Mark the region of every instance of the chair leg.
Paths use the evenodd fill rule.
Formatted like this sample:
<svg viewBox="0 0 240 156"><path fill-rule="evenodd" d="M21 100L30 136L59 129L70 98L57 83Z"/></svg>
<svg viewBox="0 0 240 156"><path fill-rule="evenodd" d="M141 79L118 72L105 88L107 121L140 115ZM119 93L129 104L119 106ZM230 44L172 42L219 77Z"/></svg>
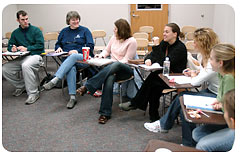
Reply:
<svg viewBox="0 0 240 156"><path fill-rule="evenodd" d="M120 104L122 104L122 86L120 82L119 86L119 90L120 98Z"/></svg>
<svg viewBox="0 0 240 156"><path fill-rule="evenodd" d="M166 102L165 99L166 101L166 96L167 95L163 94L163 98L162 111L162 117L165 113L165 106Z"/></svg>

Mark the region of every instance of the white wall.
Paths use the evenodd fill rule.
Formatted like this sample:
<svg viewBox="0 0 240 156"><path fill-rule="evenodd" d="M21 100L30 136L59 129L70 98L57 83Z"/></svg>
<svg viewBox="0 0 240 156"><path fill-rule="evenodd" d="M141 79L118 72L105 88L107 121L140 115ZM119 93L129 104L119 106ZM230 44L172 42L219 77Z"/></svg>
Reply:
<svg viewBox="0 0 240 156"><path fill-rule="evenodd" d="M174 22L178 24L181 27L185 25L193 25L197 27L213 27L213 14L214 6L216 5L194 4L172 4L174 5L169 5L169 22ZM201 16L203 15L204 17Z"/></svg>
<svg viewBox="0 0 240 156"><path fill-rule="evenodd" d="M124 18L130 21L130 8L128 4L82 4L72 5L44 4L22 4L20 5L8 5L2 12L3 16L2 29L3 33L14 30L18 25L15 15L17 11L21 9L25 10L29 13L29 17L30 21L33 25L40 26L44 27L44 32L55 31L59 31L63 28L67 26L65 22L66 15L68 11L73 10L78 11L82 18L80 24L87 26L90 30L99 29L103 29L107 32L107 36L112 35L113 25L114 21L120 18ZM181 28L184 25L194 25L198 27L208 27L213 28L215 32L219 35L221 41L226 42L234 44L235 40L235 18L233 9L229 5L209 4L211 5L202 4L198 5L194 4L173 4L169 6L169 22L174 22L178 23ZM109 37L106 37L107 42L108 41ZM204 17L200 16L203 15Z"/></svg>
<svg viewBox="0 0 240 156"><path fill-rule="evenodd" d="M9 5L5 7L2 11L2 28L3 36L4 36L6 32L11 32L18 27L18 22L16 20L17 5Z"/></svg>
<svg viewBox="0 0 240 156"><path fill-rule="evenodd" d="M215 4L205 5L207 4L198 4L190 5L192 4L187 5L179 4L175 4L173 5L169 5L169 22L175 22L181 27L185 25L193 25L197 27L209 27L213 29L218 35L220 39L221 42L226 42L231 43L235 45L235 15L234 11L231 6L227 5ZM201 16L203 15L204 17Z"/></svg>
<svg viewBox="0 0 240 156"><path fill-rule="evenodd" d="M44 32L56 31L60 31L63 28L67 26L66 23L66 16L67 12L74 10L79 12L78 13L80 14L81 18L80 24L87 27L91 30L98 29L102 29L106 31L107 35L106 40L110 39L109 38L108 36L113 34L113 29L114 23L117 19L122 18L129 19L129 8L127 4L114 5L106 4L100 4L96 5L92 4L88 4L66 5L60 5L56 4L50 5L38 4L40 5L18 5L18 9L21 9L26 10L29 14L30 20L33 25L41 26L44 28ZM98 42L102 42L100 39Z"/></svg>
<svg viewBox="0 0 240 156"><path fill-rule="evenodd" d="M231 43L235 45L235 13L232 7L228 5L215 5L215 8L213 18L214 23L213 28L217 33L218 34L220 39L221 39L221 42L226 42Z"/></svg>

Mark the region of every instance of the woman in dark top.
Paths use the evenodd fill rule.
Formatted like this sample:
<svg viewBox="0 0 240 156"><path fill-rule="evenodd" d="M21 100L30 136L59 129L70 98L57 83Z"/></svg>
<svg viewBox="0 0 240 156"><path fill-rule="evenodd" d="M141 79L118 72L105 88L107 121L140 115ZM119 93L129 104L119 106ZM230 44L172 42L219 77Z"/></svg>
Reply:
<svg viewBox="0 0 240 156"><path fill-rule="evenodd" d="M163 35L163 39L159 45L153 47L153 51L148 55L146 57L144 61L146 65L150 65L154 63L159 63L162 67L164 59L165 61L166 56L169 57L170 63L170 72L176 73L180 73L186 68L187 60L187 50L184 44L179 39L180 29L176 23L170 23L165 26ZM159 70L161 71L156 71L149 74L149 75L134 98L129 102L124 103L119 105L120 108L126 111L137 109L137 108L146 111L147 106L149 102L149 113L151 122L160 119L158 111L159 105L159 100L162 94L162 91L169 88L167 84L157 75L163 71Z"/></svg>

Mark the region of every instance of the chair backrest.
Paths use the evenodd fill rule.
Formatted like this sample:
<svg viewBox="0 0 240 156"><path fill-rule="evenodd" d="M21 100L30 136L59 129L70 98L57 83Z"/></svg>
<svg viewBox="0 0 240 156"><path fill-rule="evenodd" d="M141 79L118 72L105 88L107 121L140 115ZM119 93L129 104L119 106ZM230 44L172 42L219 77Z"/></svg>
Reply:
<svg viewBox="0 0 240 156"><path fill-rule="evenodd" d="M136 32L138 33L134 33L133 36L136 40L136 38L141 38L148 39L149 35L145 32Z"/></svg>
<svg viewBox="0 0 240 156"><path fill-rule="evenodd" d="M188 32L185 37L186 37L187 41L190 41L194 39L194 32Z"/></svg>
<svg viewBox="0 0 240 156"><path fill-rule="evenodd" d="M106 32L103 30L94 30L93 32L92 30L92 35L93 39L105 37L106 36Z"/></svg>
<svg viewBox="0 0 240 156"><path fill-rule="evenodd" d="M43 33L43 27L39 26L38 27Z"/></svg>
<svg viewBox="0 0 240 156"><path fill-rule="evenodd" d="M152 34L154 30L154 27L152 26L141 26L139 29L140 32L145 32L149 34L150 34L151 40L152 38Z"/></svg>
<svg viewBox="0 0 240 156"><path fill-rule="evenodd" d="M194 45L194 41L187 41L185 44L185 45L187 49L187 51L192 52L195 50Z"/></svg>
<svg viewBox="0 0 240 156"><path fill-rule="evenodd" d="M141 38L136 38L137 46L137 54L141 56L145 56L148 52L148 43L149 43L147 39Z"/></svg>
<svg viewBox="0 0 240 156"><path fill-rule="evenodd" d="M44 40L46 41L53 40L57 40L58 38L59 33L57 32L48 32L44 34Z"/></svg>
<svg viewBox="0 0 240 156"><path fill-rule="evenodd" d="M148 40L143 38L136 38L137 44L137 48L141 49L142 48L147 48L148 46Z"/></svg>
<svg viewBox="0 0 240 156"><path fill-rule="evenodd" d="M48 32L44 34L44 41L48 42L47 43L47 49L49 49L50 45L50 41L55 40L59 39L58 38L59 33L57 32Z"/></svg>
<svg viewBox="0 0 240 156"><path fill-rule="evenodd" d="M92 32L92 36L95 41L94 40L96 46L96 42L97 38L102 38L103 41L105 46L106 46L106 41L105 43L104 37L106 37L106 32L103 30L93 30Z"/></svg>
<svg viewBox="0 0 240 156"><path fill-rule="evenodd" d="M6 33L5 34L5 38L7 38L9 40L11 37L12 32L8 32Z"/></svg>
<svg viewBox="0 0 240 156"><path fill-rule="evenodd" d="M194 32L197 28L194 26L189 25L187 26L183 26L181 31L186 35L188 32Z"/></svg>

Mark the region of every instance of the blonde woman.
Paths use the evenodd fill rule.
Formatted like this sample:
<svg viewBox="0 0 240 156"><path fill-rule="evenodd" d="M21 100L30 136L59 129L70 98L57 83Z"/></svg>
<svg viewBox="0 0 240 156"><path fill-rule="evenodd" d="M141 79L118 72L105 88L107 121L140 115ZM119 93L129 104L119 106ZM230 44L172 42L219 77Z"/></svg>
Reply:
<svg viewBox="0 0 240 156"><path fill-rule="evenodd" d="M222 109L224 112L223 107L223 98L224 94L231 90L235 88L235 48L233 45L229 44L219 44L215 46L214 46L211 52L210 59L212 67L214 71L218 72L219 83L219 87L218 91L217 100L212 104L214 109L218 110ZM198 127L193 131L193 139L197 142L196 148L199 149L209 151L227 151L231 150L234 139L234 133L226 129L227 125L222 126L214 125L206 125Z"/></svg>

